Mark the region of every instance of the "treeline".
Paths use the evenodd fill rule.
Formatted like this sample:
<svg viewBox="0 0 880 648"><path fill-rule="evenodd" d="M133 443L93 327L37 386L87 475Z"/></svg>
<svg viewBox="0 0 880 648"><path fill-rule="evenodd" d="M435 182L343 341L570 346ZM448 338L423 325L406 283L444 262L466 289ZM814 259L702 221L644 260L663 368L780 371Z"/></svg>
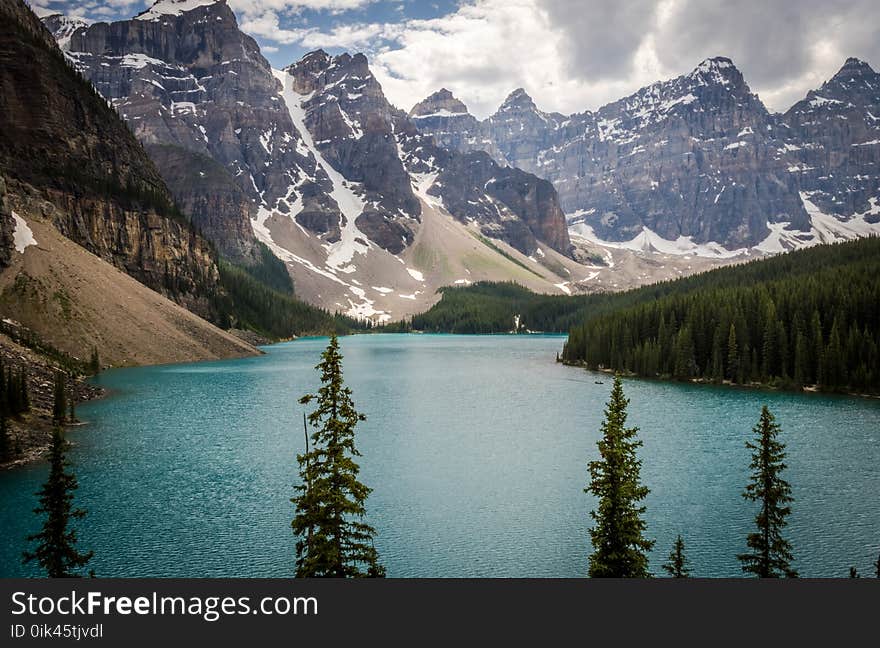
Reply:
<svg viewBox="0 0 880 648"><path fill-rule="evenodd" d="M10 433L9 418L18 417L30 410L31 406L28 386L27 373L23 367L17 370L12 367L7 367L0 357L0 462L5 462L14 457L18 452L17 444Z"/></svg>
<svg viewBox="0 0 880 648"><path fill-rule="evenodd" d="M510 332L515 329L516 316L519 316L519 331L562 332L583 320L584 314L591 304L601 299L599 295L570 297L536 294L516 283L508 282L499 283L479 282L467 287L445 287L440 289L442 299L425 313L413 316L410 322L390 324L385 330L417 330L434 333L483 334Z"/></svg>
<svg viewBox="0 0 880 648"><path fill-rule="evenodd" d="M221 259L218 264L221 284L226 294L221 296L215 296L215 308L220 314L220 326L227 329L233 327L248 329L273 339L287 338L293 335L343 333L367 327L364 323L349 317L330 313L265 285L246 270Z"/></svg>
<svg viewBox="0 0 880 648"><path fill-rule="evenodd" d="M4 418L13 416L17 416L30 410L30 399L28 391L28 384L26 371L23 367L17 370L13 367L6 367L1 357L0 360L0 417Z"/></svg>
<svg viewBox="0 0 880 648"><path fill-rule="evenodd" d="M250 266L243 266L244 270L259 282L276 291L286 295L294 295L294 289L293 282L285 264L262 242L256 242L260 257L257 264Z"/></svg>
<svg viewBox="0 0 880 648"><path fill-rule="evenodd" d="M880 281L880 239L871 238L847 243L813 248L750 264L719 270L678 282L679 289L652 300L588 317L582 325L572 328L563 352L563 361L650 377L668 377L684 380L696 379L743 384L760 383L788 387L816 385L824 391L880 392Z"/></svg>

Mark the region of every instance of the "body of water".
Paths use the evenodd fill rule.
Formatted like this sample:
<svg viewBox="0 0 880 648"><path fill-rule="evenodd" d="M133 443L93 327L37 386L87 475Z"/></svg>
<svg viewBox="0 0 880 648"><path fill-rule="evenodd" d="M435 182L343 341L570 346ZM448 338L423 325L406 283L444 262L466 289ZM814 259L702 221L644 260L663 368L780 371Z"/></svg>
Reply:
<svg viewBox="0 0 880 648"><path fill-rule="evenodd" d="M355 404L367 417L356 433L363 481L374 489L368 501L368 521L378 529L377 547L390 577L574 577L586 575L592 497L584 493L611 382L608 377L553 362L565 338L545 336L365 335L341 338L346 383L353 389ZM80 407L77 414L89 424L71 430L72 458L80 485L75 502L89 511L77 524L81 549L96 552L91 565L99 576L286 577L294 572L293 506L289 501L299 474L295 457L304 447L300 395L318 388L317 361L328 340L315 338L267 347L265 356L240 360L107 371L95 381L113 391L109 398ZM847 577L850 564L869 574L880 547L880 400L757 391L627 379L623 387L631 400L629 422L640 427L642 480L652 490L646 501L649 537L657 540L650 567L657 575L677 533L683 535L694 576L741 576L736 554L744 551L756 510L740 496L748 477L749 454L744 445L765 403L781 423L795 500L787 534L793 544L797 568L803 576ZM0 473L0 576L39 575L37 566L20 564L26 535L39 529L40 520L31 512L48 467L43 462Z"/></svg>

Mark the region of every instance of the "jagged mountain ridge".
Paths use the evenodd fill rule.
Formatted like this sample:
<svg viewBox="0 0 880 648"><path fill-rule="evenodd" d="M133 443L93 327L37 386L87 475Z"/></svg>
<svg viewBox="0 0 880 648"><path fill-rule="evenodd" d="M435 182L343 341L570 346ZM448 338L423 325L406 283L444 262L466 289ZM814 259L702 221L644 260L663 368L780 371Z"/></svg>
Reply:
<svg viewBox="0 0 880 648"><path fill-rule="evenodd" d="M804 99L793 106L782 116L786 143L790 154L796 161L791 170L797 175L805 203L810 211L823 215L826 221L831 217L849 219L847 225L865 230L864 225L877 224L880 218L880 76L867 63L850 57L837 74L818 89L810 91Z"/></svg>
<svg viewBox="0 0 880 648"><path fill-rule="evenodd" d="M571 277L557 262L544 261L542 246L565 257L572 255L564 216L551 185L532 175L503 168L486 155L468 157L437 147L432 138L421 136L406 114L389 104L363 55L332 57L318 50L282 71L271 69L251 38L241 33L226 2L161 2L133 20L77 28L70 36L66 54L120 113L148 148L173 146L196 155L206 155L227 169L250 201L246 209L228 196L222 202L223 217L210 224L193 208L198 223L223 251L238 246L246 211L253 232L290 266L299 293L323 305L361 316L379 313L357 284L361 274L377 273L384 277L379 296L385 299L388 281L406 302L413 295L433 294L425 269L407 268L403 256L416 246L426 201L465 227L510 245L519 254L534 258L546 290ZM170 178L183 164L178 153L155 158L179 202L187 206L209 204L208 189ZM472 201L443 201L454 193L468 193ZM463 160L475 160L472 174ZM467 280L459 274L442 279Z"/></svg>
<svg viewBox="0 0 880 648"><path fill-rule="evenodd" d="M448 91L439 98L457 109L445 112L434 94L412 110L418 127L458 150L486 150L501 162L519 167L552 181L569 216L573 232L590 238L618 242L631 247L720 256L751 246L769 252L866 233L875 207L877 184L874 112L870 110L878 101L875 73L865 64L851 59L837 77L857 79L844 89L834 80L818 91L825 120L820 124L808 118L803 105L818 102L812 95L783 115L770 114L728 58L707 59L687 75L654 84L597 110L568 116L540 111L523 89L514 90L494 115L478 123ZM843 168L858 189L839 177Z"/></svg>

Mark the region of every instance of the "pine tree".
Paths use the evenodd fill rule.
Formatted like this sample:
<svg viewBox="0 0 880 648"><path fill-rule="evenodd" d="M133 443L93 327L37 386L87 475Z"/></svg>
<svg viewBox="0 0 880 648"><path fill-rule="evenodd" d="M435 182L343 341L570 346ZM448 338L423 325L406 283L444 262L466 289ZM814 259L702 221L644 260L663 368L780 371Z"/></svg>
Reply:
<svg viewBox="0 0 880 648"><path fill-rule="evenodd" d="M638 504L649 494L649 489L640 483L641 462L635 454L642 443L637 437L638 428L625 428L628 400L625 398L620 377L615 376L610 398L605 410L605 419L601 425L602 438L597 443L601 459L589 462L591 481L585 491L598 497L598 507L590 513L596 524L590 529L593 551L589 558L589 576L594 577L649 577L647 552L653 547L654 542L645 538L646 524L642 517L646 509Z"/></svg>
<svg viewBox="0 0 880 648"><path fill-rule="evenodd" d="M791 567L792 556L790 543L782 537L782 531L787 523L786 519L791 511L789 504L793 501L790 484L780 476L786 465L783 461L786 455L784 443L777 440L780 429L769 409L764 405L758 424L753 428L755 442L747 442L746 447L752 451L751 470L751 482L746 486L743 496L746 500L760 503L761 507L755 518L758 532L748 534L747 543L750 552L738 555L744 572L751 573L761 578L796 577L797 573Z"/></svg>
<svg viewBox="0 0 880 648"><path fill-rule="evenodd" d="M317 401L317 409L308 416L308 421L315 429L311 436L312 449L297 457L300 468L301 484L295 488L299 493L291 500L296 506L296 515L291 525L297 537L296 577L380 577L386 574L373 543L376 529L363 522L366 498L372 490L358 480L359 467L353 458L361 455L355 447L355 425L366 417L357 412L351 398L351 390L344 386L338 340L334 334L322 356L322 362L315 368L320 371L322 385L317 394L308 394L299 399L302 404Z"/></svg>
<svg viewBox="0 0 880 648"><path fill-rule="evenodd" d="M38 541L38 545L34 552L25 552L23 558L25 564L36 560L50 578L79 577L78 569L86 565L92 556L92 552L80 553L76 548L76 531L70 527L71 520L85 517L85 510L73 508L73 493L78 487L75 475L67 470L70 466L66 456L67 444L61 429L56 427L53 432L50 454L50 472L47 480L38 493L40 505L33 511L39 515L47 515L41 532L27 537L28 542Z"/></svg>
<svg viewBox="0 0 880 648"><path fill-rule="evenodd" d="M89 364L89 370L91 374L96 375L100 372L101 368L99 356L97 347L93 347L93 348ZM167 260L166 262L166 274L167 272Z"/></svg>
<svg viewBox="0 0 880 648"><path fill-rule="evenodd" d="M698 373L698 369L695 360L695 355L693 339L691 333L690 327L684 325L678 335L676 341L676 353L673 373L675 378L684 379L690 379Z"/></svg>
<svg viewBox="0 0 880 648"><path fill-rule="evenodd" d="M58 370L55 375L54 384L53 420L56 425L63 425L67 413L66 384L65 375Z"/></svg>
<svg viewBox="0 0 880 648"><path fill-rule="evenodd" d="M728 337L727 360L727 378L733 382L737 381L740 366L736 332L734 324L731 323Z"/></svg>
<svg viewBox="0 0 880 648"><path fill-rule="evenodd" d="M661 566L672 578L688 578L690 575L690 571L687 565L687 560L684 551L684 543L681 535L679 534L675 542L672 550L666 562Z"/></svg>

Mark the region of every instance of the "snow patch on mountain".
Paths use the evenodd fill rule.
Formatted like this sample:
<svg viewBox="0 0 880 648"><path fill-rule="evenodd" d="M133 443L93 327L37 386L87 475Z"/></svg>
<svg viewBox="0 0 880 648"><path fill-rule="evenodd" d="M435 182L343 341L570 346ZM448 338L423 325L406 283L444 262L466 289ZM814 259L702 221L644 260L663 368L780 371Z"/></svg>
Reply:
<svg viewBox="0 0 880 648"><path fill-rule="evenodd" d="M308 95L300 95L292 89L292 80L284 70L273 70L273 75L283 84L282 96L288 108L294 125L300 134L305 146L315 158L319 166L325 171L333 186L330 195L338 205L343 217L340 224L341 236L340 240L327 246L328 253L327 266L338 271L351 271L351 262L356 254L366 254L369 249L367 238L357 227L355 221L364 210L364 202L354 191L347 180L330 164L326 161L316 146L305 123L306 111L302 105L312 97Z"/></svg>
<svg viewBox="0 0 880 648"><path fill-rule="evenodd" d="M657 253L668 255L683 256L689 255L707 258L728 259L747 254L748 250L744 248L733 250L729 250L716 243L696 244L691 237L680 236L674 241L665 239L647 227L643 227L642 231L629 241L617 242L604 240L598 237L591 226L583 222L577 222L569 225L569 231L574 236L605 247L630 250L638 252Z"/></svg>
<svg viewBox="0 0 880 648"><path fill-rule="evenodd" d="M25 220L13 211L12 215L15 223L15 227L13 237L14 246L17 252L24 253L25 249L30 246L36 246L37 242L32 231Z"/></svg>
<svg viewBox="0 0 880 648"><path fill-rule="evenodd" d="M159 0L147 10L134 18L137 20L149 20L156 21L167 15L178 16L203 6L209 6L215 4L217 0Z"/></svg>

